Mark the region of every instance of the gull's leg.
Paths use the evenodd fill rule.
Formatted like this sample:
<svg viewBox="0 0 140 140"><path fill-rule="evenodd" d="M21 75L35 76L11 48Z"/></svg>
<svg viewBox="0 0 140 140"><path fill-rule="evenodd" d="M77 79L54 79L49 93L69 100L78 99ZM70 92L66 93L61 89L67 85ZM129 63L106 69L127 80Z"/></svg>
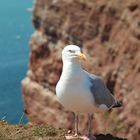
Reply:
<svg viewBox="0 0 140 140"><path fill-rule="evenodd" d="M88 122L87 135L90 136L91 134L91 126L93 115L92 114L88 114Z"/></svg>
<svg viewBox="0 0 140 140"><path fill-rule="evenodd" d="M88 122L87 135L81 138L84 140L96 140L96 138L93 134L92 136L91 127L93 116L93 114L88 114Z"/></svg>
<svg viewBox="0 0 140 140"><path fill-rule="evenodd" d="M79 118L78 120L78 114L76 113L74 113L74 125L75 129L74 132L75 130L74 135L69 135L65 136L66 140L68 140L77 139L79 134L78 129L78 122Z"/></svg>
<svg viewBox="0 0 140 140"><path fill-rule="evenodd" d="M74 134L77 138L78 134L78 120L79 122L78 114L76 113L74 113L75 119L75 134Z"/></svg>

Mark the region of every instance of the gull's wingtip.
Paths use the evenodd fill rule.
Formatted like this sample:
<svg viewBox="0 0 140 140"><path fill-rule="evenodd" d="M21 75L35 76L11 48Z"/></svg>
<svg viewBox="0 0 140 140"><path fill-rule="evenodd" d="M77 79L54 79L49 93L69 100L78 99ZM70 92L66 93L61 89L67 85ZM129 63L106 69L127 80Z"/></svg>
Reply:
<svg viewBox="0 0 140 140"><path fill-rule="evenodd" d="M110 108L115 108L122 107L123 106L123 102L122 101L118 101Z"/></svg>

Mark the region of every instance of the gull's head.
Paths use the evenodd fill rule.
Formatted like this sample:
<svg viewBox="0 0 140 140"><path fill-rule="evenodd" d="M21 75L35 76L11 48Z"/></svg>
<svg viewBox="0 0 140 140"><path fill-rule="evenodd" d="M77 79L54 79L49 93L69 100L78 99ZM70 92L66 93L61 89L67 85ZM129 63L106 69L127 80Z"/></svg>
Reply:
<svg viewBox="0 0 140 140"><path fill-rule="evenodd" d="M81 48L75 45L69 45L65 47L64 48L62 52L62 56L63 62L65 61L69 62L67 61L72 62L77 62L78 61L79 62L81 60L86 60L86 56L81 52Z"/></svg>

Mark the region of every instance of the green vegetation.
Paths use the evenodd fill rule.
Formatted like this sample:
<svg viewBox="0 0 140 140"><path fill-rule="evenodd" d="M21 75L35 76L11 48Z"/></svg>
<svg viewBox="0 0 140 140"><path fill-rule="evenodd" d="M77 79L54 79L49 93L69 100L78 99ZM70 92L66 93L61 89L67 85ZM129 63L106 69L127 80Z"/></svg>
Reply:
<svg viewBox="0 0 140 140"><path fill-rule="evenodd" d="M35 127L35 129L33 131L34 136L44 137L51 136L49 137L56 136L57 136L58 132L56 129L46 126L39 126Z"/></svg>
<svg viewBox="0 0 140 140"><path fill-rule="evenodd" d="M8 124L8 123L4 121L0 121L0 140L39 140L37 139L44 140L64 140L64 131L62 130L57 129L50 127L46 125L16 125Z"/></svg>

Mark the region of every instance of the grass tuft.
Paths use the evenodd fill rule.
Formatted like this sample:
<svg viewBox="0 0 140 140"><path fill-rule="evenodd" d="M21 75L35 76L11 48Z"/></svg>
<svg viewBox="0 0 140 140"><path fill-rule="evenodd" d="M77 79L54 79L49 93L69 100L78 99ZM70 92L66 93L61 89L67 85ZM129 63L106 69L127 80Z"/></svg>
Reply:
<svg viewBox="0 0 140 140"><path fill-rule="evenodd" d="M40 126L36 127L33 131L33 135L36 136L41 137L52 136L56 136L57 134L57 130L54 128L46 126Z"/></svg>

